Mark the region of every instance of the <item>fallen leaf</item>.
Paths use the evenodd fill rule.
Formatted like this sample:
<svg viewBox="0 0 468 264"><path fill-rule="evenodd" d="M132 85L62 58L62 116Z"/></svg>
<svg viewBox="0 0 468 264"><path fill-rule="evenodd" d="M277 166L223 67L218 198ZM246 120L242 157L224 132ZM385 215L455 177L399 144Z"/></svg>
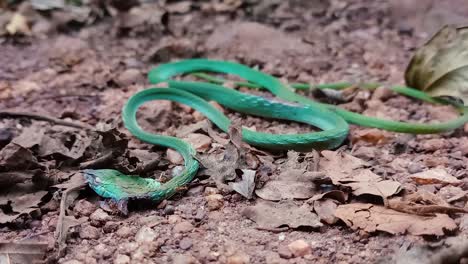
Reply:
<svg viewBox="0 0 468 264"><path fill-rule="evenodd" d="M460 98L467 104L468 102L468 91L467 87L468 81L468 27L463 27L445 26L438 32L426 43L416 51L407 68L405 74L405 80L408 86L422 90L433 96L450 96Z"/></svg>
<svg viewBox="0 0 468 264"><path fill-rule="evenodd" d="M346 186L351 188L354 195L359 196L359 195L368 194L383 197L381 198L386 198L395 194L401 191L401 184L392 180L387 180L364 167L368 164L366 162L350 155L339 151L334 152L332 151L321 151L325 159L320 160L320 168L325 172L327 176L331 178L333 184L340 186Z"/></svg>
<svg viewBox="0 0 468 264"><path fill-rule="evenodd" d="M289 226L290 228L307 227L318 228L323 226L320 222L318 216L311 212L309 207L305 205L299 207L293 201L284 201L279 203L275 203L267 201L257 202L256 206L251 206L246 208L242 211L242 215L257 223L262 228L267 228L269 229L284 226Z"/></svg>
<svg viewBox="0 0 468 264"><path fill-rule="evenodd" d="M0 152L0 168L4 170L10 170L8 171L17 170L27 170L41 167L36 159L33 155L31 151L20 146L12 142L3 148Z"/></svg>
<svg viewBox="0 0 468 264"><path fill-rule="evenodd" d="M265 200L273 201L277 201L285 199L308 199L312 197L317 191L314 184L312 182L292 181L275 180L266 182L262 188L255 191L256 195Z"/></svg>
<svg viewBox="0 0 468 264"><path fill-rule="evenodd" d="M461 183L461 180L459 180L455 177L449 174L445 169L439 168L436 168L418 173L412 174L410 177L418 184L424 185L429 184L448 184L457 185Z"/></svg>
<svg viewBox="0 0 468 264"><path fill-rule="evenodd" d="M457 226L453 219L444 214L438 214L434 217L427 217L408 214L400 212L380 206L369 204L353 203L338 206L335 212L335 216L339 218L348 226L355 230L360 229L370 233L380 231L395 235L408 233L414 235L428 235L443 236L448 232L452 232L456 230Z"/></svg>
<svg viewBox="0 0 468 264"><path fill-rule="evenodd" d="M440 189L437 193L437 195L449 203L454 202L460 200L466 200L467 198L468 191L465 191L461 188L457 186L447 185Z"/></svg>
<svg viewBox="0 0 468 264"><path fill-rule="evenodd" d="M82 135L78 132L74 131L61 131L55 133L44 135L39 147L38 154L42 157L53 155L60 155L67 158L75 160L81 158L85 152L87 148L91 145L92 141L89 137Z"/></svg>
<svg viewBox="0 0 468 264"><path fill-rule="evenodd" d="M38 205L39 205L42 199L48 192L46 191L39 191L32 193L26 193L28 194L14 192L7 194L0 198L0 206L2 207L2 211L0 211L0 223L4 224L12 221L23 215L28 214L35 210L39 209Z"/></svg>
<svg viewBox="0 0 468 264"><path fill-rule="evenodd" d="M12 142L24 148L29 149L35 146L40 144L42 140L45 133L45 129L42 127L34 125L31 125L31 126L24 128L22 132L18 137L14 138Z"/></svg>
<svg viewBox="0 0 468 264"><path fill-rule="evenodd" d="M339 219L335 215L335 211L339 203L345 203L348 198L348 195L342 191L338 190L333 190L328 192L320 194L315 195L310 199L306 202L313 205L314 210L318 215L322 221L328 224L335 224Z"/></svg>
<svg viewBox="0 0 468 264"><path fill-rule="evenodd" d="M413 214L422 215L434 215L438 213L443 214L464 213L468 213L466 209L449 205L445 200L438 196L432 193L422 190L418 190L417 192L401 197L396 197L387 201L388 207L397 211Z"/></svg>
<svg viewBox="0 0 468 264"><path fill-rule="evenodd" d="M362 129L354 131L351 132L351 140L353 144L358 143L356 142L362 141L376 145L378 144L382 144L386 143L392 139L393 135L392 133L379 129L371 128L369 129Z"/></svg>
<svg viewBox="0 0 468 264"><path fill-rule="evenodd" d="M248 199L252 199L254 188L255 190L255 177L256 171L252 170L244 169L241 171L243 172L241 181L232 183L231 186L233 190L237 192L243 196Z"/></svg>
<svg viewBox="0 0 468 264"><path fill-rule="evenodd" d="M322 221L326 223L331 225L336 223L339 220L335 215L336 208L338 207L338 202L334 200L330 199L322 199L314 202L314 210Z"/></svg>
<svg viewBox="0 0 468 264"><path fill-rule="evenodd" d="M43 259L47 250L48 244L44 242L25 242L21 243L15 242L0 242L0 263L16 264L23 263L36 263L38 260Z"/></svg>

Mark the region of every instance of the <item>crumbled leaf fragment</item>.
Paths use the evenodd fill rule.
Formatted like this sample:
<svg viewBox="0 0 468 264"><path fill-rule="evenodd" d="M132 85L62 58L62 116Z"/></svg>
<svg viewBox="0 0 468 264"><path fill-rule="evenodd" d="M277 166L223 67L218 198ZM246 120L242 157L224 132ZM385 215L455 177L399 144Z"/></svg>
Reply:
<svg viewBox="0 0 468 264"><path fill-rule="evenodd" d="M408 233L414 235L429 235L442 236L449 232L454 232L457 228L455 221L445 214L438 214L434 217L426 217L403 213L377 205L360 203L353 203L338 206L335 212L335 216L341 219L345 224L353 229L360 229L370 233L380 231L395 235Z"/></svg>
<svg viewBox="0 0 468 264"><path fill-rule="evenodd" d="M293 201L286 201L278 203L275 203L267 201L261 201L254 206L246 207L241 214L257 223L259 227L269 229L284 226L288 226L291 228L297 228L301 226L316 228L321 227L322 225L318 216L311 212L309 207L307 205L297 206Z"/></svg>

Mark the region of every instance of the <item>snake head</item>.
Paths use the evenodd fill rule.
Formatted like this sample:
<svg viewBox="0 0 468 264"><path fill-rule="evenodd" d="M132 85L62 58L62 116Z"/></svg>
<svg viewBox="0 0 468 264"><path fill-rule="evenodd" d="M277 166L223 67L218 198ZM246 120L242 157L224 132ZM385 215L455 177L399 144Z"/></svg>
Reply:
<svg viewBox="0 0 468 264"><path fill-rule="evenodd" d="M138 176L128 175L122 173L116 170L108 169L104 169L94 170L88 169L83 171L83 174L87 183L99 196L106 198L110 198L117 201L139 198L151 198L153 193L159 189L161 185L158 181L148 178L142 178Z"/></svg>

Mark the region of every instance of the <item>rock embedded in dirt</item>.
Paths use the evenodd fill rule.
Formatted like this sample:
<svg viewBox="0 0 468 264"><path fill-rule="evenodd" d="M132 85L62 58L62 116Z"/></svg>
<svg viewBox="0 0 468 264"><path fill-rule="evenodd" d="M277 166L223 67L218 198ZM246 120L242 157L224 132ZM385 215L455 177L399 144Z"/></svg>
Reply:
<svg viewBox="0 0 468 264"><path fill-rule="evenodd" d="M137 82L141 81L142 77L142 75L140 71L136 69L127 69L118 76L116 81L117 81L118 84L123 87L133 84L137 83Z"/></svg>
<svg viewBox="0 0 468 264"><path fill-rule="evenodd" d="M153 242L157 237L157 234L152 228L144 226L139 230L135 236L135 241L141 244Z"/></svg>
<svg viewBox="0 0 468 264"><path fill-rule="evenodd" d="M283 245L279 247L277 253L278 251L278 253L280 257L285 259L289 259L293 257L293 253L291 251L288 246L284 245Z"/></svg>
<svg viewBox="0 0 468 264"><path fill-rule="evenodd" d="M81 227L79 234L80 238L85 239L97 239L100 237L101 233L100 229L97 228L93 226L88 225L84 225L86 226Z"/></svg>
<svg viewBox="0 0 468 264"><path fill-rule="evenodd" d="M301 257L312 253L311 247L306 241L302 240L297 240L293 242L289 244L288 243L288 248L292 253L294 257Z"/></svg>
<svg viewBox="0 0 468 264"><path fill-rule="evenodd" d="M179 243L179 247L184 250L187 250L191 248L193 244L192 239L185 237L181 239Z"/></svg>
<svg viewBox="0 0 468 264"><path fill-rule="evenodd" d="M91 214L90 217L91 222L93 225L98 227L103 225L108 221L111 219L111 218L108 213L107 213L103 210L100 208L99 208Z"/></svg>
<svg viewBox="0 0 468 264"><path fill-rule="evenodd" d="M207 208L211 211L218 210L223 207L224 202L223 201L223 196L220 194L210 194L212 195L205 196L205 198L207 202Z"/></svg>
<svg viewBox="0 0 468 264"><path fill-rule="evenodd" d="M196 259L193 256L189 255L177 255L173 257L173 259L172 263L175 264L193 264L198 263Z"/></svg>
<svg viewBox="0 0 468 264"><path fill-rule="evenodd" d="M129 256L122 254L118 254L115 258L113 264L130 264L130 260L131 261Z"/></svg>
<svg viewBox="0 0 468 264"><path fill-rule="evenodd" d="M177 233L185 233L190 232L192 231L194 227L190 222L186 221L182 221L174 226L173 230Z"/></svg>
<svg viewBox="0 0 468 264"><path fill-rule="evenodd" d="M107 221L109 222L106 222L102 228L102 230L106 233L114 233L117 229L118 227L119 229L119 223L111 221Z"/></svg>
<svg viewBox="0 0 468 264"><path fill-rule="evenodd" d="M120 227L116 232L117 235L122 238L127 238L131 236L133 232L133 229L128 226L124 225L125 226Z"/></svg>
<svg viewBox="0 0 468 264"><path fill-rule="evenodd" d="M227 264L246 264L250 263L250 258L247 254L237 252L239 253L237 253L233 255L228 257L226 263Z"/></svg>

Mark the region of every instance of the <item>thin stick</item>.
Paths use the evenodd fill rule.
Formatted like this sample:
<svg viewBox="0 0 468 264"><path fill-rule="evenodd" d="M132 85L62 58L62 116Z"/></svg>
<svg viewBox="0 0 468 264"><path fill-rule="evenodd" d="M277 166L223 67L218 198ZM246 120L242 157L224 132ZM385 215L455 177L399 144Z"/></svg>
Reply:
<svg viewBox="0 0 468 264"><path fill-rule="evenodd" d="M0 111L0 118L23 118L21 117L38 120L45 121L59 125L60 125L77 128L87 130L95 130L93 127L86 124L76 122L68 121L44 115L33 113L24 112L4 111Z"/></svg>

